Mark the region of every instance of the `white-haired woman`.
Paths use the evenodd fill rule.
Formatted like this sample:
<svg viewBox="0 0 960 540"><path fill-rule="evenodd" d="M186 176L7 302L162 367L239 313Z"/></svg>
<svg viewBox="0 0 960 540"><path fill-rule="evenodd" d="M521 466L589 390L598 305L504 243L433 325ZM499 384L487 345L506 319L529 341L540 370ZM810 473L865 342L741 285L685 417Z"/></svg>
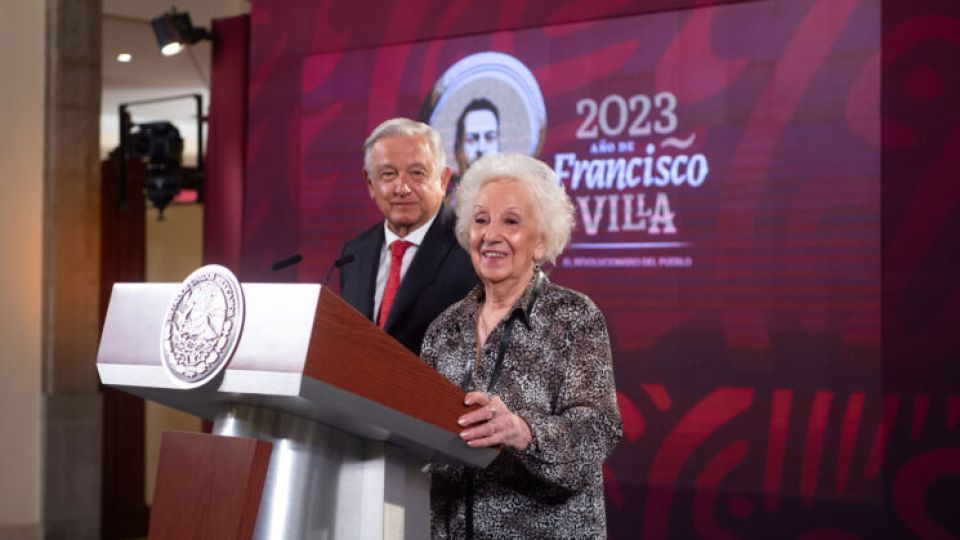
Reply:
<svg viewBox="0 0 960 540"><path fill-rule="evenodd" d="M432 469L432 533L435 538L602 538L607 536L601 466L623 434L616 400L608 334L602 314L586 295L552 284L540 270L541 262L554 262L570 238L574 208L548 165L523 155L495 155L481 158L468 169L457 191L457 238L470 255L481 282L466 298L447 309L428 327L421 354L425 361L467 392L466 404L482 406L460 418L463 439L470 447L499 447L503 451L489 467L483 470L436 464Z"/></svg>

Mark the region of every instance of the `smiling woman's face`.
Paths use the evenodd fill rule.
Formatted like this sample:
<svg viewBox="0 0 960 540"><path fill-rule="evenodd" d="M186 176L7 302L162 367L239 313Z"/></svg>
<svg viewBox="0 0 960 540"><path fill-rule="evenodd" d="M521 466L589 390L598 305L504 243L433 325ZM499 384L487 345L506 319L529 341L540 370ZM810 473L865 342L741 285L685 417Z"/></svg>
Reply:
<svg viewBox="0 0 960 540"><path fill-rule="evenodd" d="M485 285L505 283L515 284L520 280L525 285L532 275L535 261L543 257L545 243L539 227L535 203L530 192L520 181L506 178L490 182L483 186L476 197L469 232L471 260L478 275Z"/></svg>

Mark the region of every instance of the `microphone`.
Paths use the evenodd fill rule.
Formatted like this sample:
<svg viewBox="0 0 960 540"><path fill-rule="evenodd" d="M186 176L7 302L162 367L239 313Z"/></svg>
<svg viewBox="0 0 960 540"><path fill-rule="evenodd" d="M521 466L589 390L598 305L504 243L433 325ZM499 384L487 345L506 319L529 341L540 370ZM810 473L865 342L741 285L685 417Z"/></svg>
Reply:
<svg viewBox="0 0 960 540"><path fill-rule="evenodd" d="M332 276L334 269L338 269L354 261L355 258L353 254L348 254L338 259L330 266L323 282L324 286L328 285L329 280Z"/></svg>
<svg viewBox="0 0 960 540"><path fill-rule="evenodd" d="M280 270L296 264L300 263L303 259L302 255L298 253L284 259L275 262L271 265L270 270L271 272Z"/></svg>
<svg viewBox="0 0 960 540"><path fill-rule="evenodd" d="M303 259L302 254L295 254L291 256L277 261L272 264L269 269L261 273L259 279L264 279L268 274L300 263Z"/></svg>

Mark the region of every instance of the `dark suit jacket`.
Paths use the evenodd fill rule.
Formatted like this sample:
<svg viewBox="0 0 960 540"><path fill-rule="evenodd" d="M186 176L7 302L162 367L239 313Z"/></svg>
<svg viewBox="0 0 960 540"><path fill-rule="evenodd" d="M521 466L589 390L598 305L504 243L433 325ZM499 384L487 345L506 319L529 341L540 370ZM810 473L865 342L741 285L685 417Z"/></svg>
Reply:
<svg viewBox="0 0 960 540"><path fill-rule="evenodd" d="M418 356L427 326L448 306L461 299L479 282L467 252L458 244L453 231L456 215L445 206L441 206L440 212L428 231L400 285L384 329ZM382 221L345 244L340 256L354 255L354 260L340 269L340 288L342 297L370 320L374 320L373 312L376 280L381 250L385 240Z"/></svg>

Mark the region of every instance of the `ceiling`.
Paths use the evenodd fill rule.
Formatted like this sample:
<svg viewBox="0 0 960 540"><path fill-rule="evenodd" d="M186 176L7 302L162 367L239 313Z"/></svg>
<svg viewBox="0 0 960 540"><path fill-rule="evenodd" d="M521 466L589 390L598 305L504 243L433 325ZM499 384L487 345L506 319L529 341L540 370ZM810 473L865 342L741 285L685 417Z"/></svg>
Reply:
<svg viewBox="0 0 960 540"><path fill-rule="evenodd" d="M135 101L198 93L203 96L205 115L208 107L211 45L209 41L203 41L172 57L162 57L149 20L170 10L171 2L162 0L103 0L102 31L102 59L101 156L105 156L119 144L118 105ZM135 105L128 107L134 123L168 120L178 127L184 142L184 162L187 166L196 162L196 114L193 100L185 99L154 105ZM182 0L173 4L179 12L189 12L193 26L210 28L212 19L249 13L250 0ZM117 55L124 52L132 55L132 61L125 63L117 62Z"/></svg>

